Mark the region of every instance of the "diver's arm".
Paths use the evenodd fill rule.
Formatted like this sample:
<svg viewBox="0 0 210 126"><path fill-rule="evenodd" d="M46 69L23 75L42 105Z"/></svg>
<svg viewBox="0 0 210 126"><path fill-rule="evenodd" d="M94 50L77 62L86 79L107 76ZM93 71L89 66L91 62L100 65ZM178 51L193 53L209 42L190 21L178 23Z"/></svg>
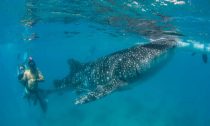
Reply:
<svg viewBox="0 0 210 126"><path fill-rule="evenodd" d="M27 76L26 71L22 76L22 78L19 78L19 82L24 86L25 86L27 78Z"/></svg>
<svg viewBox="0 0 210 126"><path fill-rule="evenodd" d="M41 82L44 81L44 77L42 73L39 71L38 73L38 77L37 81Z"/></svg>
<svg viewBox="0 0 210 126"><path fill-rule="evenodd" d="M28 72L26 70L23 75L22 79L19 80L21 81L26 81L27 80Z"/></svg>
<svg viewBox="0 0 210 126"><path fill-rule="evenodd" d="M21 80L18 81L21 83L24 87L25 85L25 81L21 79Z"/></svg>
<svg viewBox="0 0 210 126"><path fill-rule="evenodd" d="M19 81L23 86L25 83L25 81L21 79Z"/></svg>

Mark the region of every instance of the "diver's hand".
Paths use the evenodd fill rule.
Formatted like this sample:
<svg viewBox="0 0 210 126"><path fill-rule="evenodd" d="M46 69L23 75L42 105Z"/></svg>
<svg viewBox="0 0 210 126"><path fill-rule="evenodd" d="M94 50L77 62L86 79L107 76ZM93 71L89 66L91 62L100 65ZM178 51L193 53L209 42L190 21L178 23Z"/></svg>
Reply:
<svg viewBox="0 0 210 126"><path fill-rule="evenodd" d="M42 79L36 79L37 82L44 82L45 80L41 78Z"/></svg>
<svg viewBox="0 0 210 126"><path fill-rule="evenodd" d="M31 79L30 82L33 83L37 83L41 81L38 79Z"/></svg>

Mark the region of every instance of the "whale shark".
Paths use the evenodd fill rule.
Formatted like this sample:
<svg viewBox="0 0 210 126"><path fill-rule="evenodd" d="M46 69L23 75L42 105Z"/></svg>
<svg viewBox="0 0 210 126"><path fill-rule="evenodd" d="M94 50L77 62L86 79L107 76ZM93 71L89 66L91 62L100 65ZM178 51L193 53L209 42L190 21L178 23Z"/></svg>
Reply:
<svg viewBox="0 0 210 126"><path fill-rule="evenodd" d="M69 59L68 62L70 66L70 72L67 76L62 79L54 81L54 84L57 89L69 89L77 91L82 91L76 99L74 103L77 104L83 104L91 102L106 96L111 93L129 85L141 78L145 74L159 64L167 60L169 56L177 46L177 43L175 39L161 39L156 41L143 44L136 45L132 47L119 51L113 53L97 59L94 61L86 63L81 63L74 59Z"/></svg>

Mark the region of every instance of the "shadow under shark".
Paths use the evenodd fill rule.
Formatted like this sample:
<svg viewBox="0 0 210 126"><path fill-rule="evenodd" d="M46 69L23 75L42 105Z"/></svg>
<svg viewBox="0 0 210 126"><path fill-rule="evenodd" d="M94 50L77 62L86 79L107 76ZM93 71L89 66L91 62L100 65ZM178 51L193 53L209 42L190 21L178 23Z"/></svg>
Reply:
<svg viewBox="0 0 210 126"><path fill-rule="evenodd" d="M172 39L164 38L166 39L161 39L154 42L151 42L147 44L139 45L134 46L111 54L100 58L92 62L87 62L89 63L82 64L77 61L73 59L68 60L71 72L64 78L60 80L54 80L54 84L57 89L69 89L74 90L77 92L83 92L79 96L74 103L77 104L83 104L94 101L103 97L115 91L131 84L135 81L139 79L143 76L148 72L161 64L169 58L174 49L177 45L176 39Z"/></svg>

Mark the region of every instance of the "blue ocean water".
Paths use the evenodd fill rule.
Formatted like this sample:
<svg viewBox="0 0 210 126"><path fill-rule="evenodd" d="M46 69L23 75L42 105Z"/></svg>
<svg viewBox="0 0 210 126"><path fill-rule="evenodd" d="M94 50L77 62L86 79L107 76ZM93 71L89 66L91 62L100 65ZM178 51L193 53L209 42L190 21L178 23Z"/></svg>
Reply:
<svg viewBox="0 0 210 126"><path fill-rule="evenodd" d="M0 4L0 11L1 17L0 24L1 28L0 39L0 96L1 100L0 105L0 126L67 126L71 125L76 126L141 126L210 126L210 88L209 84L210 72L210 64L202 59L203 53L209 56L210 44L210 20L209 1L183 0L150 0L146 1L142 0L88 0L84 1L70 0L22 0L16 1L6 0L2 0ZM33 103L28 103L23 97L24 89L17 80L17 65L23 62L26 54L33 56L39 68L43 73L46 79L44 83L40 84L40 88L46 89L53 88L53 80L66 76L69 72L68 59L73 58L83 62L88 62L122 49L128 48L139 43L143 43L161 38L164 32L176 37L180 43L193 45L190 48L186 47L176 50L170 60L153 75L145 80L135 82L134 86L122 91L117 91L99 100L83 105L74 105L75 93L71 91L67 91L63 94L53 94L48 96L48 111L45 113L42 112L39 105L34 106Z"/></svg>

